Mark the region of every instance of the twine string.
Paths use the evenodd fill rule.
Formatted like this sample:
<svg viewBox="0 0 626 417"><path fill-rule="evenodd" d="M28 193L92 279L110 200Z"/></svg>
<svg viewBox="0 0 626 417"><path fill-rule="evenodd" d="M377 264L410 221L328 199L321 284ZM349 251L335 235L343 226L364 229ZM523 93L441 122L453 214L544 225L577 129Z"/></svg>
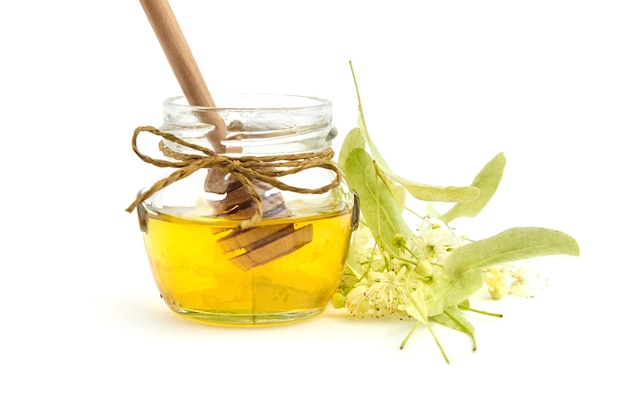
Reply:
<svg viewBox="0 0 626 417"><path fill-rule="evenodd" d="M332 159L334 155L332 148L328 148L318 152L307 152L294 154L262 156L243 156L233 157L219 154L208 148L188 142L168 132L164 132L151 126L140 126L135 129L132 139L132 148L136 155L145 162L158 167L177 168L170 175L157 181L149 188L143 192L126 208L126 212L131 212L145 200L160 190L186 177L203 168L218 169L230 174L232 178L240 182L251 197L256 211L251 218L243 221L239 227L243 229L256 225L261 219L263 214L262 203L262 197L253 185L253 180L258 180L281 190L305 194L322 194L338 186L343 178L341 172ZM322 168L335 172L334 180L320 188L305 188L292 186L277 179L284 176L295 174L311 168ZM162 139L159 143L158 148L164 156L171 159L155 159L143 153L138 149L137 138L141 132L148 132L169 141L199 152L199 154L192 154L175 151L167 147Z"/></svg>

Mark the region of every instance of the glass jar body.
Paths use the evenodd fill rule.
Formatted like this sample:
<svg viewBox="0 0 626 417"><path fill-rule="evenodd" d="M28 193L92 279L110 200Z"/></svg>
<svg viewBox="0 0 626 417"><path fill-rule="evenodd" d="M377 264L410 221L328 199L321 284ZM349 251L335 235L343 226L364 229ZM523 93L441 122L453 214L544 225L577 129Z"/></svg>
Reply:
<svg viewBox="0 0 626 417"><path fill-rule="evenodd" d="M200 169L160 190L142 202L138 210L148 260L161 297L172 310L188 317L211 323L231 325L253 325L283 323L315 316L323 311L336 290L345 265L352 231L359 220L354 196L345 182L325 192L318 189L333 181L336 172L319 167L314 167L283 176L280 181L302 190L319 190L315 193L278 189L260 180L252 181L263 203L263 216L257 225L242 231L241 224L252 216L256 207L250 196L250 192L227 171L212 168ZM332 108L328 101L309 97L273 95L244 95L219 98L220 102L233 104L215 109L187 105L182 98L167 99L164 105L164 121L159 130L171 133L187 142L206 147L231 158L276 156L279 160L282 156L322 151L329 148L333 137ZM227 125L227 135L217 141L211 137L214 127L209 121L216 113ZM181 153L195 153L190 148L164 140L165 147Z"/></svg>

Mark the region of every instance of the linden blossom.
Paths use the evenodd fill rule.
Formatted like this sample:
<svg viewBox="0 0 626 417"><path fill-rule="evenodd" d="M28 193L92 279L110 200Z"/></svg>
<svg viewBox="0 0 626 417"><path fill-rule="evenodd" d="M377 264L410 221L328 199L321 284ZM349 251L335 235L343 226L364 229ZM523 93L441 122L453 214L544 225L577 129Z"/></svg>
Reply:
<svg viewBox="0 0 626 417"><path fill-rule="evenodd" d="M381 317L389 314L417 321L400 346L403 347L420 323L425 325L437 344L445 360L449 361L432 328L431 321L467 334L475 344L473 327L465 317L462 311L471 310L469 299L480 289L486 285L495 299L506 293L530 295L533 279L524 275L527 271L514 267L513 262L536 257L560 254L578 256L580 252L576 239L560 231L534 227L512 228L486 239L471 241L464 236L456 234L450 223L460 217L474 217L485 207L497 189L503 174L506 160L502 152L488 162L469 187L444 187L424 185L396 176L385 161L368 134L355 75L350 62L358 100L359 115L358 126L350 131L343 144L338 160L348 182L361 198L361 224L354 237L343 278L333 302L335 308L346 308L352 315L364 317ZM407 194L418 200L456 202L447 213L418 216L420 225L415 232L404 220Z"/></svg>

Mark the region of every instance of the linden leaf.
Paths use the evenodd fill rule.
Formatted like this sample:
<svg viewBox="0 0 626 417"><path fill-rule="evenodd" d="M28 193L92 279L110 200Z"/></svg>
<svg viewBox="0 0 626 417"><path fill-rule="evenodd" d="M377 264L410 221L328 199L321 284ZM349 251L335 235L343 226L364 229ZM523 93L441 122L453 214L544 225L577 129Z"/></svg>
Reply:
<svg viewBox="0 0 626 417"><path fill-rule="evenodd" d="M443 271L445 279L438 280L433 286L433 296L430 301L429 314L440 314L446 306L457 305L467 299L483 285L482 269L489 266L542 256L559 255L579 256L580 252L579 246L574 238L560 231L536 227L519 227L509 229L489 238L469 243L454 250L446 260Z"/></svg>
<svg viewBox="0 0 626 417"><path fill-rule="evenodd" d="M431 285L432 293L428 300L428 316L433 317L443 314L447 307L458 305L462 301L467 299L481 288L484 284L484 280L482 270L476 269L457 275L446 275L437 279Z"/></svg>
<svg viewBox="0 0 626 417"><path fill-rule="evenodd" d="M382 167L379 167L379 164L374 159L373 163L380 180L381 180L393 195L397 205L400 210L403 210L406 206L406 191L405 187L390 179L390 177L384 172Z"/></svg>
<svg viewBox="0 0 626 417"><path fill-rule="evenodd" d="M381 242L385 248L393 252L397 249L393 243L393 238L396 233L407 235L412 233L402 217L401 209L397 205L391 191L379 178L370 155L360 147L352 150L346 159L344 169L347 179L351 187L358 193L361 203L361 212L375 239Z"/></svg>
<svg viewBox="0 0 626 417"><path fill-rule="evenodd" d="M405 188L395 183L389 183L388 186L396 202L396 205L400 208L404 208L406 205L406 192Z"/></svg>
<svg viewBox="0 0 626 417"><path fill-rule="evenodd" d="M427 185L414 182L391 173L384 172L383 174L400 184L414 197L419 200L426 201L449 202L458 202L475 200L480 194L479 188L472 186L439 186Z"/></svg>
<svg viewBox="0 0 626 417"><path fill-rule="evenodd" d="M339 154L338 160L338 164L342 170L345 168L345 162L348 156L352 150L359 148L365 149L365 140L359 128L353 128L348 134L344 140Z"/></svg>
<svg viewBox="0 0 626 417"><path fill-rule="evenodd" d="M578 256L580 252L579 246L574 238L562 232L551 229L536 227L515 227L502 232L492 237L470 243L458 248L449 255L444 266L444 271L449 274L454 275L478 268L536 257L563 254L563 255Z"/></svg>
<svg viewBox="0 0 626 417"><path fill-rule="evenodd" d="M453 220L460 217L475 217L486 205L495 193L498 187L502 177L506 163L506 159L503 153L500 153L487 163L475 178L471 185L479 189L481 194L474 200L462 201L456 204L447 212L439 217L444 223L449 223Z"/></svg>
<svg viewBox="0 0 626 417"><path fill-rule="evenodd" d="M428 317L430 321L436 322L440 324L456 330L464 332L471 336L473 335L474 329L471 323L464 317L462 313L457 306L449 306L444 309L442 314L435 316Z"/></svg>

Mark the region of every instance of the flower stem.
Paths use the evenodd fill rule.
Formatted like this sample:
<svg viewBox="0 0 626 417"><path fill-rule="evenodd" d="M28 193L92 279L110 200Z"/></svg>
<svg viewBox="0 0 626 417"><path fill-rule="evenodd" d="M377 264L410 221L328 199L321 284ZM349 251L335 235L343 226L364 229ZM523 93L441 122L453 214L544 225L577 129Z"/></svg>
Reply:
<svg viewBox="0 0 626 417"><path fill-rule="evenodd" d="M410 264L416 266L418 265L418 262L408 259L401 257L396 257L397 260Z"/></svg>
<svg viewBox="0 0 626 417"><path fill-rule="evenodd" d="M426 326L433 337L443 357L447 364L450 364L449 358L447 356L442 346L431 327L431 326L428 325ZM417 322L412 328L405 338L401 344L400 349L404 349L405 346L409 339L417 328L421 322Z"/></svg>
<svg viewBox="0 0 626 417"><path fill-rule="evenodd" d="M401 351L403 349L410 338L419 325L421 323L417 322L416 323L404 339L400 346Z"/></svg>
<svg viewBox="0 0 626 417"><path fill-rule="evenodd" d="M501 318L503 317L503 315L499 313L494 313L481 310L473 309L474 308L465 307L458 305L459 309L460 309L477 313L490 316Z"/></svg>

